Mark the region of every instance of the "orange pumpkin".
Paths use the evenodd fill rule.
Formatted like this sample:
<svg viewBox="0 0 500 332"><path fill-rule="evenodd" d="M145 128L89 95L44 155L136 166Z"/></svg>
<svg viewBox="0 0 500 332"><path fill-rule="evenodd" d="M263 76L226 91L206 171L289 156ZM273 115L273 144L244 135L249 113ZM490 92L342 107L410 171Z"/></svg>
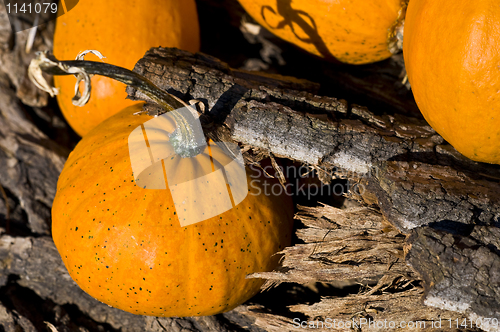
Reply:
<svg viewBox="0 0 500 332"><path fill-rule="evenodd" d="M60 176L52 211L52 235L57 248L71 277L82 289L95 298L114 307L136 314L160 316L188 316L211 315L230 310L256 294L264 281L257 279L245 279L246 274L259 271L271 271L280 258L274 254L290 244L293 207L289 196L276 196L264 191L264 181L271 181L257 177L248 170L249 191L245 199L230 210L200 222L183 226L169 190L143 189L134 178L128 143L131 133L153 117L146 115L133 115L142 105L135 105L124 110L106 120L83 137L69 157ZM171 171L184 175L196 169L198 165L187 158L178 158ZM213 185L212 199L218 200L219 193ZM150 143L160 136L148 137Z"/></svg>
<svg viewBox="0 0 500 332"><path fill-rule="evenodd" d="M431 126L462 154L475 161L500 164L500 11L500 4L494 0L484 0L472 1L462 0L452 1L412 0L408 7L404 35L404 59L408 76L417 105L425 118Z"/></svg>
<svg viewBox="0 0 500 332"><path fill-rule="evenodd" d="M298 46L311 53L329 59L335 58L343 62L351 64L364 64L383 60L390 57L392 53L397 51L396 42L397 29L402 26L407 0L342 0L338 1L320 0L238 0L244 9L261 25L279 37Z"/></svg>
<svg viewBox="0 0 500 332"><path fill-rule="evenodd" d="M54 56L61 60L73 60L82 51L91 49L99 51L106 57L103 61L133 70L134 64L152 47L175 47L193 52L199 51L199 28L195 0L137 1L118 2L112 1L84 0L66 14L57 18L54 39ZM61 90L57 98L63 114L70 125L80 136L84 135L99 123L120 110L135 103L126 99L125 85L105 77L97 76L92 77L92 96L88 104L83 107L74 106L71 101L74 94L75 77L70 76L59 76L54 78L55 86ZM95 55L89 54L85 60L101 61Z"/></svg>

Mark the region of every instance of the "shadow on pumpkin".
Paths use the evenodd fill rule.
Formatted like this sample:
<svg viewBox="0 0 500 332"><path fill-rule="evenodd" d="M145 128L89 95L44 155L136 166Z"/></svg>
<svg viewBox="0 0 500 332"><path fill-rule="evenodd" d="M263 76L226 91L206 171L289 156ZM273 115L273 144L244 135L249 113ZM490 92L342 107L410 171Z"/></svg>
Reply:
<svg viewBox="0 0 500 332"><path fill-rule="evenodd" d="M296 38L302 42L314 45L317 50L325 59L331 60L336 59L329 50L327 46L319 34L315 20L306 11L293 9L291 5L292 0L276 0L277 14L274 8L268 5L261 7L261 14L262 18L271 29L276 30L284 29L287 25L289 27ZM278 15L282 17L282 20L274 27L270 24L266 18L266 13L270 13L274 15ZM295 25L299 27L307 36L306 38L300 36L296 30Z"/></svg>

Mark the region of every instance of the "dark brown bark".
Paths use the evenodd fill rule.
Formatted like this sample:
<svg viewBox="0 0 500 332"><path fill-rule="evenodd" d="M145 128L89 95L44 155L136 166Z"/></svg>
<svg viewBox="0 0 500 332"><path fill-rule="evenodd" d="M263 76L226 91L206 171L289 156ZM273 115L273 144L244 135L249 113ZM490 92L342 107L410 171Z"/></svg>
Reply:
<svg viewBox="0 0 500 332"><path fill-rule="evenodd" d="M444 227L450 229L460 228L466 233L476 225L497 225L500 212L500 187L498 181L493 177L463 169L457 167L425 163L418 161L390 161L378 169L378 175L370 180L370 188L377 195L380 206L386 218L401 231L405 233L414 228L431 224L437 227ZM484 169L491 169L492 173L496 173L498 168L492 166Z"/></svg>
<svg viewBox="0 0 500 332"><path fill-rule="evenodd" d="M498 241L499 229L494 227L482 226L476 226L473 233L468 237L424 227L418 228L412 232L408 240L408 252L406 259L409 265L423 278L426 292L424 304L438 308L467 314L473 321L483 322L485 330L497 331L499 327L495 322L489 320L498 316L498 308L500 308L500 262Z"/></svg>

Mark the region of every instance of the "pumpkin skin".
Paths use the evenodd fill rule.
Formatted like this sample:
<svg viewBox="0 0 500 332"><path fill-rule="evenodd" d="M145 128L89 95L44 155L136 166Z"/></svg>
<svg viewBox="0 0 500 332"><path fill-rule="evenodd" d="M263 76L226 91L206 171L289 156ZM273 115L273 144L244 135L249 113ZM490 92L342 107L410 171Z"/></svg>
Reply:
<svg viewBox="0 0 500 332"><path fill-rule="evenodd" d="M334 58L342 62L353 64L365 64L383 60L388 58L392 55L389 44L393 41L395 27L404 19L404 12L407 1L397 0L341 0L337 1L327 0L238 0L249 15L265 28L281 38L313 54L329 59Z"/></svg>
<svg viewBox="0 0 500 332"><path fill-rule="evenodd" d="M500 20L500 7L497 0L468 1L464 0L452 1L411 0L408 8L404 34L404 57L406 69L416 102L421 112L429 124L447 141L461 153L472 160L489 163L500 164Z"/></svg>
<svg viewBox="0 0 500 332"><path fill-rule="evenodd" d="M124 2L91 0L83 0L73 9L56 19L53 53L60 60L73 60L83 50L99 50L105 57L103 61L132 70L136 62L152 47L174 47L194 52L199 51L199 28L195 0L139 1L135 0ZM54 81L55 87L61 89L57 99L63 115L78 135L83 136L99 123L126 107L135 103L126 99L125 84L101 76L95 76L91 79L92 87L92 94L88 103L83 107L74 106L71 100L74 95L75 78L71 76L55 76ZM88 54L85 60L101 61L96 55Z"/></svg>
<svg viewBox="0 0 500 332"><path fill-rule="evenodd" d="M70 275L81 288L95 298L111 306L136 314L158 316L190 316L211 315L230 310L256 294L264 281L257 279L245 279L246 275L253 272L273 270L278 262L279 256L273 255L291 243L293 207L290 196L257 195L261 189L249 183L249 194L239 205L215 217L184 227L180 226L169 190L151 190L138 187L134 181L127 143L127 139L132 130L153 117L146 115L133 115L143 105L134 105L109 118L91 131L80 141L69 157L60 176L52 211L52 233L55 244Z"/></svg>

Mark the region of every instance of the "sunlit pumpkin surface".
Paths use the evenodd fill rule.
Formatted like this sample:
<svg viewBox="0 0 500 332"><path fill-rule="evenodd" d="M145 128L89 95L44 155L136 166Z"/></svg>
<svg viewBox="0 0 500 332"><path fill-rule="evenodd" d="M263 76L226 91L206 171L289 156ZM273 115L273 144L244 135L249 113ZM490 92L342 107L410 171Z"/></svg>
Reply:
<svg viewBox="0 0 500 332"><path fill-rule="evenodd" d="M79 53L85 50L97 50L107 57L101 61L129 69L133 69L136 62L152 47L175 47L197 53L200 44L198 18L194 0L139 1L135 0L125 2L113 1L81 0L72 10L56 19L53 54L60 60L74 60ZM92 81L92 95L88 104L83 107L74 106L71 100L74 95L75 78L71 76L55 76L54 85L61 90L57 100L63 113L71 127L82 137L103 120L135 102L126 99L125 84L100 76L93 76ZM90 54L85 57L86 60L100 61L98 57Z"/></svg>
<svg viewBox="0 0 500 332"><path fill-rule="evenodd" d="M495 0L466 1L466 0L453 1L411 0L408 8L404 34L404 58L408 76L417 105L425 118L431 126L461 153L471 159L484 162L500 164L500 3Z"/></svg>
<svg viewBox="0 0 500 332"><path fill-rule="evenodd" d="M82 139L70 155L60 176L52 211L52 229L54 242L71 276L82 289L95 298L110 305L135 314L161 316L187 316L210 315L230 310L256 294L262 284L261 279L244 279L247 274L259 271L271 271L276 265L280 256L272 256L290 243L293 207L289 196L264 195L263 187L256 185L254 174L248 169L249 193L242 202L228 211L201 222L181 228L169 190L156 190L140 188L135 182L129 156L128 137L134 129L153 118L147 115L133 115L142 105L130 107L105 121ZM214 190L214 197L220 194ZM183 172L184 166L177 170Z"/></svg>
<svg viewBox="0 0 500 332"><path fill-rule="evenodd" d="M316 55L327 58L335 58L343 62L353 64L365 64L387 59L392 55L388 45L388 37L392 29L397 25L397 21L404 18L401 9L405 1L399 0L338 0L239 0L244 9L260 24L277 36L298 46Z"/></svg>

